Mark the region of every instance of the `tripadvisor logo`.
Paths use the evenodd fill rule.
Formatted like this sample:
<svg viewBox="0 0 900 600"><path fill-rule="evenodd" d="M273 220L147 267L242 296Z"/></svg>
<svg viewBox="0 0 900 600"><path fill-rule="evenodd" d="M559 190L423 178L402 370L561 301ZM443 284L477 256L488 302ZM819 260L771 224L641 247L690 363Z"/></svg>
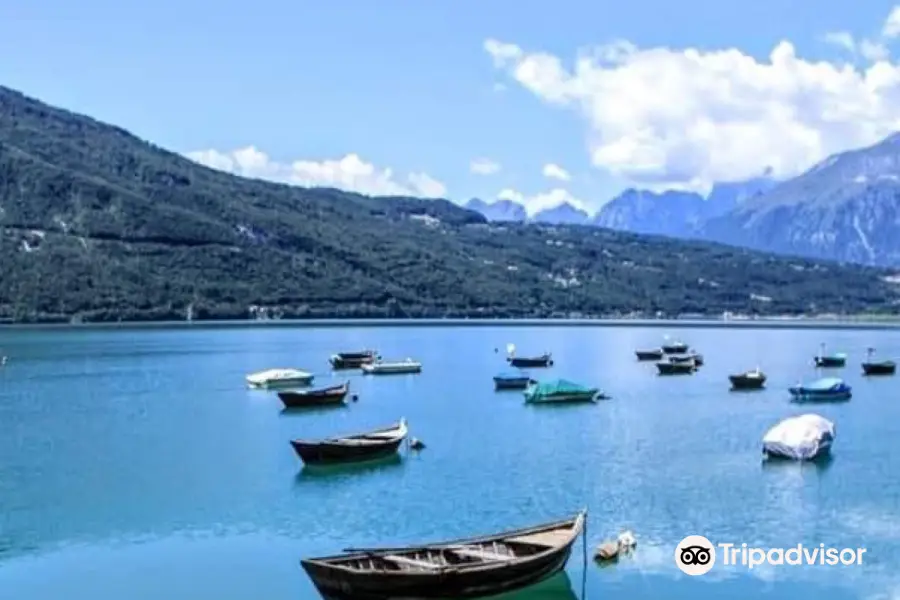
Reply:
<svg viewBox="0 0 900 600"><path fill-rule="evenodd" d="M676 548L674 558L676 564L683 573L692 576L703 575L710 571L716 562L716 548L705 536L691 535L683 539Z"/></svg>
<svg viewBox="0 0 900 600"><path fill-rule="evenodd" d="M767 549L750 547L746 544L720 543L715 545L703 536L692 535L683 539L676 547L674 557L676 565L684 573L691 576L707 574L717 562L717 547L719 551L719 562L726 567L739 565L751 570L755 567L763 565L779 566L818 565L832 566L839 565L861 565L866 548L843 548L825 547L824 543L817 546L808 547L801 544L788 548L771 548Z"/></svg>

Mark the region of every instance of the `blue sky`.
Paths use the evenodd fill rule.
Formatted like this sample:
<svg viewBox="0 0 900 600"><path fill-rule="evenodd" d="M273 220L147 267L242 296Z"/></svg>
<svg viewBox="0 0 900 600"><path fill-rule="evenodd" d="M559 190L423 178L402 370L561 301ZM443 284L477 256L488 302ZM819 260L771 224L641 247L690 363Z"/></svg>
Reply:
<svg viewBox="0 0 900 600"><path fill-rule="evenodd" d="M716 142L700 153L698 140L672 142L679 125L670 118L647 148L668 139L666 166L647 167L647 173L625 169L606 153L592 164L592 150L614 144L595 140L609 130L608 115L587 117L578 105L596 96L580 96L567 107L551 106L546 88L518 81L510 69L498 68L483 44L491 38L528 52L555 55L568 67L582 49L625 39L640 49L668 48L675 53L692 47L702 52L733 48L763 63L781 40L789 40L805 61L851 62L861 74L865 60L822 38L828 32L844 31L858 39L877 36L894 3L880 0L859 3L801 0L709 1L631 0L627 2L389 1L323 2L260 0L256 2L165 0L141 4L96 0L0 2L0 82L41 99L125 127L142 137L179 152L214 150L224 153L252 145L274 162L335 160L352 153L395 176L423 172L445 184L447 196L459 201L475 196L491 199L505 188L526 197L560 188L593 208L628 184L693 185L716 175L745 174L764 165L734 167L750 160ZM830 151L863 143L891 128L898 115L890 111L873 131L823 134L820 145L800 147L793 156L778 157L786 174ZM483 156L503 166L490 176L470 173L470 162ZM572 175L569 181L550 181L540 173L546 162L560 165ZM665 88L669 104L689 101L676 82ZM712 116L713 128L738 123L737 118ZM749 120L752 136L767 138L766 129ZM711 155L728 157L727 163L705 166ZM641 122L659 123L659 118L648 112ZM715 116L725 109L713 106L707 113ZM692 157L676 165L675 155Z"/></svg>

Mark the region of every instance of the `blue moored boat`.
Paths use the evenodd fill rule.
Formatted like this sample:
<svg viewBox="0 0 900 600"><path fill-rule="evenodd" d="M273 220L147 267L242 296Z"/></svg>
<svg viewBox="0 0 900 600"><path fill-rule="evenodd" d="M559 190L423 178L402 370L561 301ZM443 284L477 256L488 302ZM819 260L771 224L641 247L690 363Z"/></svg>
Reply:
<svg viewBox="0 0 900 600"><path fill-rule="evenodd" d="M531 384L535 382L526 372L519 370L510 370L494 376L495 390L524 390Z"/></svg>
<svg viewBox="0 0 900 600"><path fill-rule="evenodd" d="M788 389L795 401L817 402L849 400L851 397L851 387L842 380L838 378L823 378L806 385L799 384Z"/></svg>

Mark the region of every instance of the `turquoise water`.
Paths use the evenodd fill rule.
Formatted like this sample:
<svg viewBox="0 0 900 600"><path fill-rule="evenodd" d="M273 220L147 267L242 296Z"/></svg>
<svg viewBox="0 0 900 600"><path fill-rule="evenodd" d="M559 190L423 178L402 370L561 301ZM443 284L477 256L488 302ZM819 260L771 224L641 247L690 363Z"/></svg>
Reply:
<svg viewBox="0 0 900 600"><path fill-rule="evenodd" d="M334 553L347 546L392 545L474 535L560 518L589 507L588 548L628 527L639 537L637 553L609 568L587 564L586 591L590 599L609 594L661 598L789 598L827 592L830 598L890 598L900 587L900 377L865 380L858 371L868 345L885 355L900 356L900 338L888 331L671 329L705 354L706 364L694 377L657 377L652 363L636 363L633 348L659 345L664 330L633 328L399 327L395 328L85 329L2 330L0 348L12 358L0 372L0 588L17 599L174 600L303 599L318 596L298 564L300 556ZM850 355L847 368L834 371L855 387L852 402L811 408L837 423L834 459L826 465L762 466L759 439L779 419L811 409L789 404L786 387L816 375L810 361L821 343ZM284 414L275 395L244 388L243 375L270 367L294 366L316 372L318 385L345 377L328 371L327 356L336 350L377 347L386 358L416 357L425 365L420 375L366 377L349 374L360 400L344 409ZM719 568L696 579L681 574L672 561L675 545L688 534L764 547L813 546L866 547L862 566ZM387 425L405 415L413 435L427 443L424 452L366 467L312 472L304 470L287 443L291 437L315 437ZM614 398L594 405L525 406L520 392L494 393L490 377L505 367L502 350L511 341L522 354L553 351L556 366L535 373L598 385ZM516 598L580 598L583 571L579 541L564 577ZM770 378L766 392L730 394L726 375L760 365Z"/></svg>

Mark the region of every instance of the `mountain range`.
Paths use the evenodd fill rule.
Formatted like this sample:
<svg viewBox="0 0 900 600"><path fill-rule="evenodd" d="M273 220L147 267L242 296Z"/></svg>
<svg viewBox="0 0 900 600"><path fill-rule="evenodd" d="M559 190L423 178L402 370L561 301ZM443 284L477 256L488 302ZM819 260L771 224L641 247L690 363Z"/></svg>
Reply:
<svg viewBox="0 0 900 600"><path fill-rule="evenodd" d="M760 315L897 312L900 290L883 269L790 258L721 245L576 226L509 222L494 223L449 201L399 197L370 197L333 189L306 188L246 178L211 169L145 141L120 128L46 104L11 89L0 87L0 316L1 322L78 322L136 320L286 318L654 316L688 314L720 315L723 311Z"/></svg>
<svg viewBox="0 0 900 600"><path fill-rule="evenodd" d="M632 232L720 242L781 254L889 267L900 267L900 134L895 134L872 146L832 155L799 176L780 182L767 174L747 181L717 183L706 197L691 192L671 191L656 193L644 190L628 189L608 202L593 216L581 211L582 218L570 222ZM558 213L569 219L575 207L562 205L537 213L531 220L539 222L555 222ZM467 205L492 220L492 205L480 202ZM507 214L519 214L515 207L505 206Z"/></svg>

